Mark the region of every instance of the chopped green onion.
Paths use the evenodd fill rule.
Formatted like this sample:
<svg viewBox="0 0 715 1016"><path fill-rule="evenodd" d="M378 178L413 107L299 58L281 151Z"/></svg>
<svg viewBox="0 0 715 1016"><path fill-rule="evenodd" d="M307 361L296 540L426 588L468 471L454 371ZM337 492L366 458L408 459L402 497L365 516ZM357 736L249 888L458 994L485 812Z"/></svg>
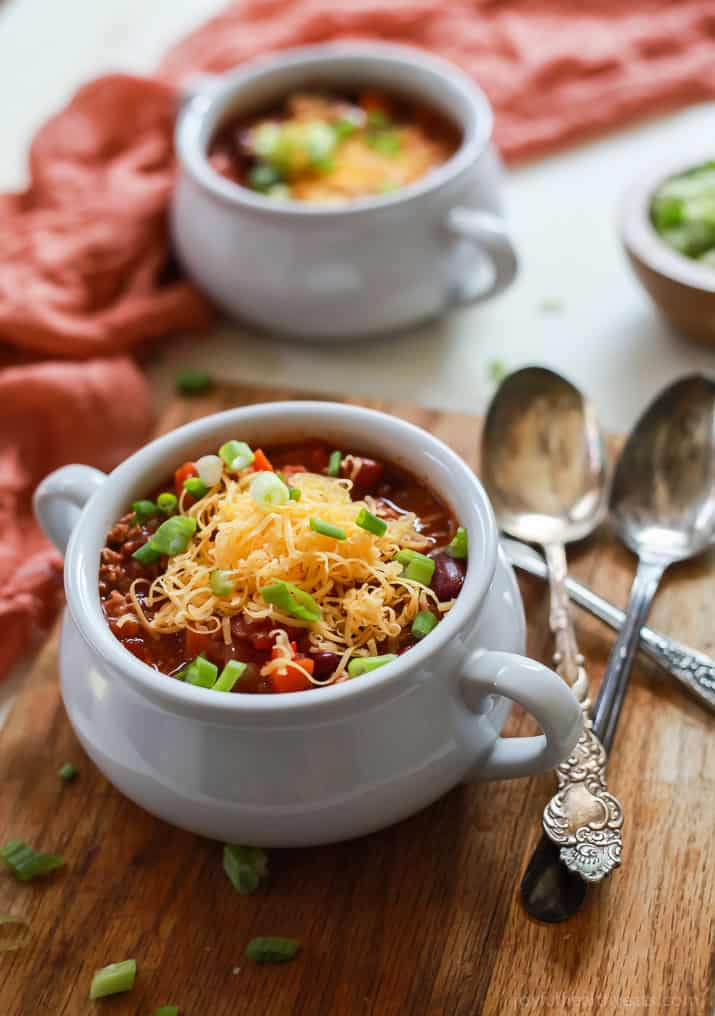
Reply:
<svg viewBox="0 0 715 1016"><path fill-rule="evenodd" d="M230 692L247 668L247 664L241 662L237 660L230 660L224 667L220 675L215 683L211 688L216 691Z"/></svg>
<svg viewBox="0 0 715 1016"><path fill-rule="evenodd" d="M229 576L232 574L228 571L217 569L211 571L209 580L211 589L214 595L218 597L225 597L230 595L233 591L235 587L235 581Z"/></svg>
<svg viewBox="0 0 715 1016"><path fill-rule="evenodd" d="M188 683L199 687L212 688L217 681L218 667L200 655L187 667L186 671L185 678Z"/></svg>
<svg viewBox="0 0 715 1016"><path fill-rule="evenodd" d="M394 661L398 658L396 654L385 654L385 655L373 657L361 657L352 659L348 665L348 673L350 677L357 677Z"/></svg>
<svg viewBox="0 0 715 1016"><path fill-rule="evenodd" d="M284 962L293 958L300 947L299 941L294 939L272 936L268 937L255 937L248 945L245 952L246 957L258 963L269 963Z"/></svg>
<svg viewBox="0 0 715 1016"><path fill-rule="evenodd" d="M196 462L196 469L199 478L210 488L218 484L222 478L223 470L223 460L217 455L209 454L200 457Z"/></svg>
<svg viewBox="0 0 715 1016"><path fill-rule="evenodd" d="M321 613L320 607L311 596L292 583L284 581L279 581L268 586L262 587L259 591L264 601L275 606L284 613L293 617L311 622L319 620Z"/></svg>
<svg viewBox="0 0 715 1016"><path fill-rule="evenodd" d="M259 192L266 193L270 191L273 187L281 182L281 177L278 171L274 167L262 162L258 162L250 170L248 176L248 181L251 188Z"/></svg>
<svg viewBox="0 0 715 1016"><path fill-rule="evenodd" d="M149 500L139 500L132 503L132 509L134 513L136 523L141 524L145 522L157 513L157 505L153 502Z"/></svg>
<svg viewBox="0 0 715 1016"><path fill-rule="evenodd" d="M342 119L333 123L332 127L335 134L337 142L339 142L352 135L356 131L357 127L355 123L348 119Z"/></svg>
<svg viewBox="0 0 715 1016"><path fill-rule="evenodd" d="M445 552L450 556L456 559L463 559L467 558L468 550L468 540L466 528L459 526L452 540L447 547Z"/></svg>
<svg viewBox="0 0 715 1016"><path fill-rule="evenodd" d="M172 513L176 509L178 501L176 495L170 492L162 492L157 498L157 504L159 508L163 513L168 514Z"/></svg>
<svg viewBox="0 0 715 1016"><path fill-rule="evenodd" d="M289 488L272 472L265 470L256 474L250 485L250 494L259 506L266 508L283 505L287 503L290 497Z"/></svg>
<svg viewBox="0 0 715 1016"><path fill-rule="evenodd" d="M161 555L173 556L185 551L197 527L196 519L186 515L178 515L169 518L161 524L149 542L149 546Z"/></svg>
<svg viewBox="0 0 715 1016"><path fill-rule="evenodd" d="M175 382L177 391L181 394L188 395L195 395L203 393L210 389L212 385L211 377L204 371L191 369L183 369L177 372Z"/></svg>
<svg viewBox="0 0 715 1016"><path fill-rule="evenodd" d="M209 489L206 483L200 478L200 477L196 476L187 478L183 483L183 488L196 500L203 498Z"/></svg>
<svg viewBox="0 0 715 1016"><path fill-rule="evenodd" d="M311 517L309 523L311 530L321 535L342 541L347 539L347 535L343 529L335 525L323 521L315 517Z"/></svg>
<svg viewBox="0 0 715 1016"><path fill-rule="evenodd" d="M153 1016L180 1016L179 1007L172 1005L166 1005L168 1006L163 1006L153 1012Z"/></svg>
<svg viewBox="0 0 715 1016"><path fill-rule="evenodd" d="M362 508L358 514L355 521L358 526L371 533L380 537L384 535L387 530L387 523L382 519L369 512L366 508Z"/></svg>
<svg viewBox="0 0 715 1016"><path fill-rule="evenodd" d="M58 770L58 775L60 779L66 782L71 782L78 776L78 769L70 761L62 765Z"/></svg>
<svg viewBox="0 0 715 1016"><path fill-rule="evenodd" d="M109 965L99 970L94 974L91 984L89 998L95 999L128 991L133 988L136 975L136 962L133 958Z"/></svg>
<svg viewBox="0 0 715 1016"><path fill-rule="evenodd" d="M44 875L63 866L64 862L62 856L38 853L22 841L16 840L7 843L0 851L0 856L18 881L30 881L36 877Z"/></svg>
<svg viewBox="0 0 715 1016"><path fill-rule="evenodd" d="M7 940L9 938L4 935L0 941L0 954L17 951L28 943L30 938L30 931L28 922L22 918L6 913L0 912L0 928L4 927L15 926L23 929L18 938Z"/></svg>
<svg viewBox="0 0 715 1016"><path fill-rule="evenodd" d="M219 455L230 469L234 471L239 471L248 467L254 463L254 454L249 445L244 442L235 440L231 440L224 443L219 450Z"/></svg>
<svg viewBox="0 0 715 1016"><path fill-rule="evenodd" d="M337 143L337 136L333 127L325 122L318 121L305 125L305 141L310 163L317 168L324 170L331 168L332 157Z"/></svg>
<svg viewBox="0 0 715 1016"><path fill-rule="evenodd" d="M379 109L374 109L368 113L367 118L368 127L375 128L384 128L390 125L389 115L383 110Z"/></svg>
<svg viewBox="0 0 715 1016"><path fill-rule="evenodd" d="M293 501L301 501L302 493L300 489L295 487L289 487L289 499Z"/></svg>
<svg viewBox="0 0 715 1016"><path fill-rule="evenodd" d="M399 153L401 146L401 139L399 133L393 129L381 129L374 131L368 131L366 137L368 146L384 155L394 156Z"/></svg>
<svg viewBox="0 0 715 1016"><path fill-rule="evenodd" d="M339 476L342 459L342 451L336 450L331 453L329 458L328 471L328 475L334 477Z"/></svg>
<svg viewBox="0 0 715 1016"><path fill-rule="evenodd" d="M150 565L155 563L161 558L161 553L152 546L152 539L133 552L132 557L144 565Z"/></svg>
<svg viewBox="0 0 715 1016"><path fill-rule="evenodd" d="M250 895L257 889L260 879L266 877L268 873L266 854L261 848L230 844L225 844L223 852L223 866L225 872L235 889L243 895Z"/></svg>
<svg viewBox="0 0 715 1016"><path fill-rule="evenodd" d="M415 617L411 629L412 635L417 639L421 639L430 633L439 622L435 614L429 611L420 611Z"/></svg>
<svg viewBox="0 0 715 1016"><path fill-rule="evenodd" d="M404 565L403 577L419 582L424 585L429 586L431 582L435 569L435 563L433 559L413 550L403 549L396 554L395 559Z"/></svg>

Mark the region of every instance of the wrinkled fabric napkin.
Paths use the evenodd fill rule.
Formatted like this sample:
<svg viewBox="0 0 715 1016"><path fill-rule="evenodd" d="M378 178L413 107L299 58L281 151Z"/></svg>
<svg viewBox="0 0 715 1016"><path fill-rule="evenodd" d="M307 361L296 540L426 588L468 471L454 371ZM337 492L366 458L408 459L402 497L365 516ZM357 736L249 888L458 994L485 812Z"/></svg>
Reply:
<svg viewBox="0 0 715 1016"><path fill-rule="evenodd" d="M715 95L715 0L496 0L239 0L170 50L152 79L115 73L86 84L37 134L29 152L29 185L24 192L0 196L0 343L0 446L0 677L29 642L35 625L50 619L60 596L60 561L31 522L30 494L39 479L57 465L76 459L109 469L146 438L152 417L146 385L130 360L116 357L150 339L206 324L212 308L171 262L167 226L167 204L175 170L172 134L179 86L195 72L220 72L251 58L289 46L340 39L379 39L422 47L452 60L483 85L496 110L495 139L507 160L531 156L643 114Z"/></svg>

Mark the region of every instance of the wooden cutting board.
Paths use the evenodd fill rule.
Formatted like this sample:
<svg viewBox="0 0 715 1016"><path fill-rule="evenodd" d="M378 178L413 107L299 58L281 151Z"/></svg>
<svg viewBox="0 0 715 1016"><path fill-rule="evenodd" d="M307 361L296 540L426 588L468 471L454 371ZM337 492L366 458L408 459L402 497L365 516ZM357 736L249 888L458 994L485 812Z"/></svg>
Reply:
<svg viewBox="0 0 715 1016"><path fill-rule="evenodd" d="M182 1016L405 1014L618 1013L710 1014L714 998L715 876L712 843L715 826L715 725L712 718L641 659L637 662L610 769L610 781L626 809L623 867L590 896L584 911L564 926L543 926L526 920L516 893L523 869L540 832L540 813L554 785L551 776L459 788L410 820L359 841L315 849L270 851L270 879L252 898L235 893L222 871L220 845L177 830L148 815L116 793L83 754L68 724L58 693L55 633L28 677L0 738L0 843L15 837L66 856L65 871L25 886L0 871L0 908L29 920L32 942L18 952L0 954L0 1016L75 1016L96 1012L147 1016L162 1004L179 1004ZM651 619L653 626L712 654L713 558L673 570L659 594ZM603 534L570 555L574 576L618 603L624 603L635 562ZM476 468L479 423L471 416L374 403L426 428L448 442ZM171 403L161 430L222 408L296 394L242 387ZM94 969L133 956L139 973L132 993L92 1004L86 996ZM283 966L256 967L242 957L248 940L262 934L292 935L303 942L298 958ZM529 653L545 661L549 658L546 590L537 580L521 580L529 622ZM579 612L579 637L595 684L599 679L612 642L609 631ZM55 770L69 759L81 770L75 784L61 784ZM509 733L532 733L529 718L514 712Z"/></svg>

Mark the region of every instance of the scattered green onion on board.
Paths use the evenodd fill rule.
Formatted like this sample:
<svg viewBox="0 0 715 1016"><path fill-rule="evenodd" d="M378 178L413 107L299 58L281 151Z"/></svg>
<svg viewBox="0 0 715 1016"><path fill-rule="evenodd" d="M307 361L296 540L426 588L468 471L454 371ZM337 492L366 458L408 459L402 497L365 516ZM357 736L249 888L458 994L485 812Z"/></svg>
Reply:
<svg viewBox="0 0 715 1016"><path fill-rule="evenodd" d="M224 870L234 888L243 895L249 895L255 892L261 878L265 878L268 874L267 859L265 852L260 848L225 843L223 853L223 864Z"/></svg>
<svg viewBox="0 0 715 1016"><path fill-rule="evenodd" d="M292 583L285 581L280 581L258 589L265 602L277 607L281 611L289 616L299 619L314 622L320 619L321 611L316 601L308 594Z"/></svg>
<svg viewBox="0 0 715 1016"><path fill-rule="evenodd" d="M161 512L165 514L171 514L174 510L175 512L178 502L176 495L170 492L163 492L157 496L157 505Z"/></svg>
<svg viewBox="0 0 715 1016"><path fill-rule="evenodd" d="M200 370L187 368L177 372L175 380L176 389L180 394L189 395L195 395L204 393L212 387L212 381L209 375L205 372Z"/></svg>
<svg viewBox="0 0 715 1016"><path fill-rule="evenodd" d="M223 692L230 692L247 668L247 664L236 660L230 660L224 667L215 683L212 685L212 690Z"/></svg>
<svg viewBox="0 0 715 1016"><path fill-rule="evenodd" d="M271 936L253 938L248 945L245 952L246 957L258 963L275 963L288 961L294 957L300 947L300 943L295 939Z"/></svg>
<svg viewBox="0 0 715 1016"><path fill-rule="evenodd" d="M0 856L10 870L14 877L19 881L30 881L36 877L45 875L63 866L65 861L61 856L57 855L38 853L22 841L13 839L0 849Z"/></svg>
<svg viewBox="0 0 715 1016"><path fill-rule="evenodd" d="M450 556L456 559L466 559L468 554L468 538L466 529L462 526L458 527L454 536L450 543L446 548L446 553Z"/></svg>
<svg viewBox="0 0 715 1016"><path fill-rule="evenodd" d="M436 615L429 611L420 611L415 617L411 629L412 635L417 639L423 638L432 631L438 622Z"/></svg>
<svg viewBox="0 0 715 1016"><path fill-rule="evenodd" d="M403 577L419 582L426 586L430 586L435 569L435 563L433 559L413 550L403 549L396 554L395 559L404 565Z"/></svg>
<svg viewBox="0 0 715 1016"><path fill-rule="evenodd" d="M230 571L216 569L211 572L209 577L210 587L214 595L218 597L227 597L234 591L235 583L231 576Z"/></svg>
<svg viewBox="0 0 715 1016"><path fill-rule="evenodd" d="M206 483L198 477L190 477L183 481L183 489L187 491L194 500L199 500L205 496L209 489Z"/></svg>
<svg viewBox="0 0 715 1016"><path fill-rule="evenodd" d="M30 930L28 922L24 919L8 913L0 912L0 928L6 928L13 927L22 929L18 937L11 937L3 933L0 939L0 954L17 951L28 943L30 938Z"/></svg>
<svg viewBox="0 0 715 1016"><path fill-rule="evenodd" d="M330 477L338 477L340 473L340 469L342 460L342 452L338 450L335 450L330 454L327 473Z"/></svg>
<svg viewBox="0 0 715 1016"><path fill-rule="evenodd" d="M343 529L335 525L326 522L315 517L311 517L309 523L311 530L321 535L332 538L336 540L342 541L347 539L347 535Z"/></svg>
<svg viewBox="0 0 715 1016"><path fill-rule="evenodd" d="M267 508L284 505L290 500L290 489L272 472L265 470L256 474L250 485L250 494L260 507Z"/></svg>
<svg viewBox="0 0 715 1016"><path fill-rule="evenodd" d="M493 359L487 364L487 369L490 380L495 384L499 384L505 379L509 372L509 370L504 361L497 359Z"/></svg>
<svg viewBox="0 0 715 1016"><path fill-rule="evenodd" d="M132 503L132 509L134 513L136 523L142 524L147 521L157 513L157 505L153 502L149 500L139 500Z"/></svg>
<svg viewBox="0 0 715 1016"><path fill-rule="evenodd" d="M155 1010L152 1016L180 1016L180 1012L178 1007L173 1005L168 1005L166 1006L161 1006L159 1009Z"/></svg>
<svg viewBox="0 0 715 1016"><path fill-rule="evenodd" d="M219 450L219 455L230 469L234 471L239 471L252 465L254 461L254 454L249 445L244 442L235 440L231 440L224 443Z"/></svg>
<svg viewBox="0 0 715 1016"><path fill-rule="evenodd" d="M378 536L383 536L387 530L387 523L367 510L366 508L362 508L358 514L355 521L358 526L371 533Z"/></svg>
<svg viewBox="0 0 715 1016"><path fill-rule="evenodd" d="M91 984L89 996L91 1000L129 991L133 988L136 975L136 960L130 959L111 964L95 972Z"/></svg>
<svg viewBox="0 0 715 1016"><path fill-rule="evenodd" d="M350 677L357 677L394 661L398 658L396 654L386 654L381 656L369 657L359 657L350 661L348 665L348 673Z"/></svg>
<svg viewBox="0 0 715 1016"><path fill-rule="evenodd" d="M218 675L218 670L217 666L209 661L204 657L200 655L184 669L183 678L187 683L197 686L207 688L211 688L215 685Z"/></svg>
<svg viewBox="0 0 715 1016"><path fill-rule="evenodd" d="M71 761L62 765L58 770L58 775L63 782L72 782L78 776L78 770Z"/></svg>

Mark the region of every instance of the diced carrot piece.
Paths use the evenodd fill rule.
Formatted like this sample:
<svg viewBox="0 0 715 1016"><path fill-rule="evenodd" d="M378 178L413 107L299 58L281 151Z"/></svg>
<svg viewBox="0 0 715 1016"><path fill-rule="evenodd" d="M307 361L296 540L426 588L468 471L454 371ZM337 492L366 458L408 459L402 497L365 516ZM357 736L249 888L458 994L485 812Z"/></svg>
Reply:
<svg viewBox="0 0 715 1016"><path fill-rule="evenodd" d="M275 471L271 463L263 451L260 448L255 450L254 454L253 471Z"/></svg>
<svg viewBox="0 0 715 1016"><path fill-rule="evenodd" d="M198 471L194 462L186 462L176 470L174 478L177 497L182 494L184 481L190 477L196 476L198 475Z"/></svg>

